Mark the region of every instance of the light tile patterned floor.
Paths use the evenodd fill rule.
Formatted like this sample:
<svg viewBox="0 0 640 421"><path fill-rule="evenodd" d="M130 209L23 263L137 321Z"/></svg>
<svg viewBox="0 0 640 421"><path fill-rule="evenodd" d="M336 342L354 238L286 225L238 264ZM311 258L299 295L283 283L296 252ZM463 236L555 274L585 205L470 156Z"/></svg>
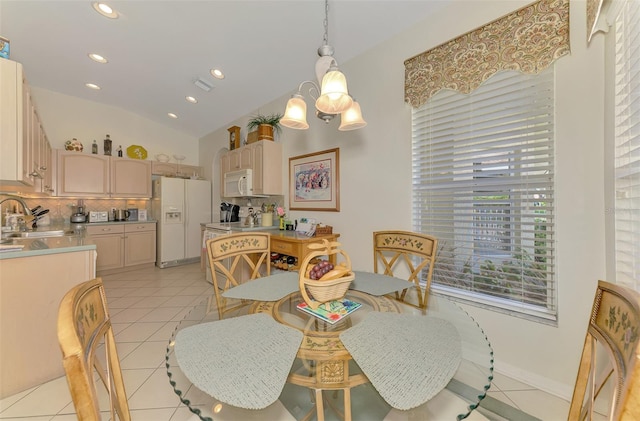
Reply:
<svg viewBox="0 0 640 421"><path fill-rule="evenodd" d="M198 419L180 402L169 385L164 364L164 356L167 343L175 326L192 307L211 292L212 286L206 281L198 263L165 269L151 268L103 277L114 328L133 420L138 421L194 421ZM71 421L76 419L65 378L61 377L0 401L0 421ZM566 401L499 374L496 374L489 396L528 413L544 421L565 421L569 405ZM501 420L506 418L486 416L491 419Z"/></svg>

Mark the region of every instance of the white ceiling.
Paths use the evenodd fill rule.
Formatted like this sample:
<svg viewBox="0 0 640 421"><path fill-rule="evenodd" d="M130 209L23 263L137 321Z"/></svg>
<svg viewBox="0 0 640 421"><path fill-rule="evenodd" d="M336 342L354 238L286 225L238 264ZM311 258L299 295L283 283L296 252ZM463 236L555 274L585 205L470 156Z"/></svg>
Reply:
<svg viewBox="0 0 640 421"><path fill-rule="evenodd" d="M79 0L0 0L0 36L10 39L11 59L23 63L30 85L65 94L122 108L192 136L200 137L227 125L234 120L287 93L292 93L303 80L314 79L316 52L323 40L324 0L191 1L105 0L121 14L118 20L107 19L94 11L91 1ZM444 0L375 1L361 0L334 0L329 2L329 44L335 48L334 56L340 65L420 21L445 4ZM215 85L208 94L193 85L199 77ZM86 56L93 51L109 59L109 64L97 64ZM208 73L213 66L222 69L227 77L217 81ZM103 87L98 92L84 86L89 81ZM187 94L195 97L200 101L194 105L185 101ZM167 117L169 111L180 117L175 121Z"/></svg>

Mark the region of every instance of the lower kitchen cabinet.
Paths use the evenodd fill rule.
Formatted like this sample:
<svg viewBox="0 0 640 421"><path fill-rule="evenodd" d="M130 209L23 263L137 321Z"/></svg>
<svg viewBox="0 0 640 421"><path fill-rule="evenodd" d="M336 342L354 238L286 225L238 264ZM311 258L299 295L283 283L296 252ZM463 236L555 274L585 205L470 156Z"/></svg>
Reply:
<svg viewBox="0 0 640 421"><path fill-rule="evenodd" d="M155 263L156 259L156 223L141 223L139 224L129 224L125 225L125 243L124 266L130 266L147 263Z"/></svg>
<svg viewBox="0 0 640 421"><path fill-rule="evenodd" d="M131 223L129 224L104 224L93 226L89 225L86 227L87 235L97 246L97 255L96 270L101 271L119 269L149 263L154 265L156 257L156 223Z"/></svg>

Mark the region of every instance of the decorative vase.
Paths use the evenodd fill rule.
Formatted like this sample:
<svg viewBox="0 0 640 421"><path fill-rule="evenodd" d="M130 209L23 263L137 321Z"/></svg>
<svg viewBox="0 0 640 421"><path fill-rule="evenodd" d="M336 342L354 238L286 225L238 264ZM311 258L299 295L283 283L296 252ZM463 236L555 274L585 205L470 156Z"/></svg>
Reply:
<svg viewBox="0 0 640 421"><path fill-rule="evenodd" d="M285 228L285 221L284 217L279 217L279 228L280 230L284 230Z"/></svg>

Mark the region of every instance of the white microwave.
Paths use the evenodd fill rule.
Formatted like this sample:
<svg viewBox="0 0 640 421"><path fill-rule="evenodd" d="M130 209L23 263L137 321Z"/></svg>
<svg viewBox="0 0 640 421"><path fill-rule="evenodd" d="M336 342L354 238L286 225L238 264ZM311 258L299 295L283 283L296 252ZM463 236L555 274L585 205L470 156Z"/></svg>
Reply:
<svg viewBox="0 0 640 421"><path fill-rule="evenodd" d="M224 174L224 188L223 197L245 197L253 195L253 191L252 182L253 180L251 168L242 170L230 172Z"/></svg>

